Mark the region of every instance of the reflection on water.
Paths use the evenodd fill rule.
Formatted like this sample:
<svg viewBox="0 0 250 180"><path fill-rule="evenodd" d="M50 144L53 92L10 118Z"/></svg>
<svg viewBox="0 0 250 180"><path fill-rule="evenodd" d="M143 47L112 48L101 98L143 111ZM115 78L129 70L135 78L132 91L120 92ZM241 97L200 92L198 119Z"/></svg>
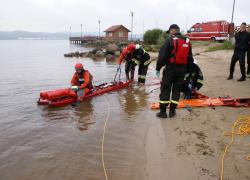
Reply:
<svg viewBox="0 0 250 180"><path fill-rule="evenodd" d="M60 108L51 108L38 106L36 102L40 92L69 86L70 79L74 72L74 63L81 62L94 76L95 82L100 83L113 80L116 70L116 63L103 60L97 60L77 58L63 58L64 53L75 51L86 51L81 47L71 45L66 41L0 41L0 119L0 179L88 179L104 179L100 150L104 122L108 112L107 102L110 104L111 115L108 121L105 145L105 161L110 178L122 180L132 179L147 179L145 154L144 149L144 136L154 116L150 111L148 101L152 96L146 94L150 87L140 87L135 84L126 89L93 98L82 103L76 107L69 106ZM149 70L149 76L153 73ZM124 72L121 77L124 78Z"/></svg>
<svg viewBox="0 0 250 180"><path fill-rule="evenodd" d="M95 124L96 122L92 119L93 107L90 101L84 101L86 102L82 102L77 108L76 106L77 110L75 115L79 117L77 121L77 126L80 131L87 130L89 129L91 125Z"/></svg>
<svg viewBox="0 0 250 180"><path fill-rule="evenodd" d="M70 106L58 108L51 108L47 106L42 106L38 107L41 108L41 116L43 117L44 121L50 122L53 121L58 121L56 120L65 121L76 122L77 124L78 129L82 131L84 130L88 130L90 125L95 124L95 121L92 120L93 107L91 101L86 101L79 104L76 105L78 106Z"/></svg>
<svg viewBox="0 0 250 180"><path fill-rule="evenodd" d="M143 108L147 108L148 104L147 103L147 98L145 94L146 92L145 87L139 87L135 84L127 90L127 93L124 93L121 97L121 107L122 105L124 112L128 115L125 117L129 120L131 120L131 117L136 115L136 113L140 112Z"/></svg>

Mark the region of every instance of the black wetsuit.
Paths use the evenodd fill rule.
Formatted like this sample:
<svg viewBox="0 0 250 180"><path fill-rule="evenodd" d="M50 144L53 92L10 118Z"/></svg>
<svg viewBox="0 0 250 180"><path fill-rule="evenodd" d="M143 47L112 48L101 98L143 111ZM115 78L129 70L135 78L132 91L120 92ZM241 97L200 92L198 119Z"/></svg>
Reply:
<svg viewBox="0 0 250 180"><path fill-rule="evenodd" d="M197 64L193 63L192 64L188 66L186 75L183 82L181 91L184 92L185 96L186 99L191 98L193 89L194 90L199 90L203 85L203 75L201 70Z"/></svg>

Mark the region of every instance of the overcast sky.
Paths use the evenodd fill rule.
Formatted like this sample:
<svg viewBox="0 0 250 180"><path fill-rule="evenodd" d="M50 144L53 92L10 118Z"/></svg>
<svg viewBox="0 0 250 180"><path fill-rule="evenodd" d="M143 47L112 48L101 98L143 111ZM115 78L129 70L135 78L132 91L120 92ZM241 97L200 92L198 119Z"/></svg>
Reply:
<svg viewBox="0 0 250 180"><path fill-rule="evenodd" d="M101 19L101 29L104 30L112 25L121 24L126 25L130 30L131 24L131 17L130 12L134 11L134 32L140 34L148 29L156 28L167 29L171 23L175 23L180 24L181 28L185 30L195 23L198 22L216 20L231 20L231 16L233 0L176 0L126 0L122 1L118 0L0 0L1 4L0 9L0 30L4 31L9 30L22 30L40 32L68 32L71 25L73 32L80 32L80 24L83 24L84 31L91 32L98 32L98 19ZM234 21L238 26L243 20L250 24L250 15L249 10L250 4L250 0L236 0L235 13Z"/></svg>

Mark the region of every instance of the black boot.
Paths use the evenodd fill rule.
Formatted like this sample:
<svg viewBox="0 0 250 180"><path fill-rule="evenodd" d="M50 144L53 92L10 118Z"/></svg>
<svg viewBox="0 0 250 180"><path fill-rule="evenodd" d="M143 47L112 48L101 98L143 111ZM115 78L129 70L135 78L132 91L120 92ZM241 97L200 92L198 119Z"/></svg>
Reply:
<svg viewBox="0 0 250 180"><path fill-rule="evenodd" d="M160 112L159 112L155 115L160 118L167 118L166 107L168 105L162 104L160 104Z"/></svg>
<svg viewBox="0 0 250 180"><path fill-rule="evenodd" d="M174 109L172 110L170 110L169 113L169 117L171 118L175 116L176 114L176 110Z"/></svg>
<svg viewBox="0 0 250 180"><path fill-rule="evenodd" d="M239 79L237 80L240 82L245 81L247 79L245 78L247 77L243 76Z"/></svg>
<svg viewBox="0 0 250 180"><path fill-rule="evenodd" d="M232 80L233 79L233 75L231 73L227 79L228 80Z"/></svg>
<svg viewBox="0 0 250 180"><path fill-rule="evenodd" d="M172 105L171 103L169 111L169 117L171 118L175 116L176 114L176 105Z"/></svg>

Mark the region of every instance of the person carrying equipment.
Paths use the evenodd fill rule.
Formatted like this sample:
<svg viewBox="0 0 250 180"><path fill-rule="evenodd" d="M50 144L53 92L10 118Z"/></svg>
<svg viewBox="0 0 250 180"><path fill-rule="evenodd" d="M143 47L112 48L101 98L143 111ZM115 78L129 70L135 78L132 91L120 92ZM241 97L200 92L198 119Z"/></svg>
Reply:
<svg viewBox="0 0 250 180"><path fill-rule="evenodd" d="M192 97L192 93L198 91L203 85L203 76L202 72L200 68L197 64L196 62L189 64L187 68L187 72L184 78L184 80L182 84L181 93L182 91L185 95L185 99L190 99Z"/></svg>
<svg viewBox="0 0 250 180"><path fill-rule="evenodd" d="M125 59L126 62L125 67L125 71L127 80L134 80L134 76L135 68L137 65L139 66L138 71L138 83L145 84L146 76L149 64L151 63L150 56L143 48L143 47L138 44L134 44L132 43L123 49L118 61L118 66L117 70L120 70L122 61ZM129 73L131 74L129 77Z"/></svg>
<svg viewBox="0 0 250 180"><path fill-rule="evenodd" d="M163 66L165 66L161 83L161 91L159 96L160 100L160 112L156 116L162 118L167 118L166 108L170 104L169 116L170 118L176 115L176 110L180 96L181 83L182 83L187 70L187 64L193 63L193 59L191 47L190 40L184 36L181 35L179 26L175 24L172 24L169 29L170 38L168 38L160 50L156 67L156 76L160 78L160 71ZM170 95L172 91L172 97L170 101Z"/></svg>
<svg viewBox="0 0 250 180"><path fill-rule="evenodd" d="M78 100L78 101L82 101L82 98L93 88L92 85L92 81L93 77L92 76L88 71L84 69L82 64L81 63L77 63L75 66L75 71L76 71L73 76L71 82L71 89L77 92Z"/></svg>

